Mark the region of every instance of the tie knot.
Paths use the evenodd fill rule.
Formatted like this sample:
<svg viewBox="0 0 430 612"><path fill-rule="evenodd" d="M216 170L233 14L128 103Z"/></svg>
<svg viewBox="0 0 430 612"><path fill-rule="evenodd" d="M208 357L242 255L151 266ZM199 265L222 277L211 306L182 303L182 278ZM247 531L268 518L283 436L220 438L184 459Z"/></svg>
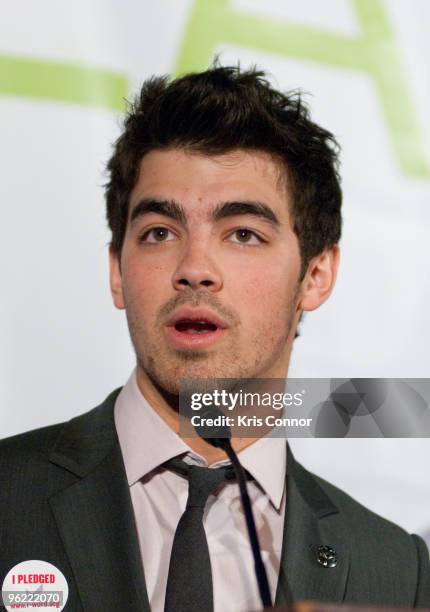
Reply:
<svg viewBox="0 0 430 612"><path fill-rule="evenodd" d="M206 467L194 466L190 466L190 470L188 478L189 482L189 491L187 505L188 508L193 507L198 507L203 508L205 505L209 495L215 492L219 485L227 480L226 476L227 470L226 468L211 469Z"/></svg>
<svg viewBox="0 0 430 612"><path fill-rule="evenodd" d="M187 508L201 508L203 509L210 494L214 493L220 484L226 481L235 479L234 469L230 466L224 467L214 469L195 465L191 465L178 458L173 458L164 464L166 468L179 474L189 480L189 488L187 504Z"/></svg>

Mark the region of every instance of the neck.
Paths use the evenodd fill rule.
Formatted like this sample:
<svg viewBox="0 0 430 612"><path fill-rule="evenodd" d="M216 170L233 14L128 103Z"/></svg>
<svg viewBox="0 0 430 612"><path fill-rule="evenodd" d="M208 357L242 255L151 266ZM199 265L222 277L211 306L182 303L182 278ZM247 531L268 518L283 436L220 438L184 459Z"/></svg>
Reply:
<svg viewBox="0 0 430 612"><path fill-rule="evenodd" d="M138 363L136 371L136 380L140 391L152 408L177 435L179 435L179 396L170 394L157 387L148 376ZM192 450L200 455L206 460L209 465L228 458L227 454L223 449L214 447L203 439L198 436L192 437L181 437L183 440ZM261 438L260 437L231 437L231 446L237 454ZM266 375L267 378L286 378L286 370L283 374L281 373L272 372Z"/></svg>
<svg viewBox="0 0 430 612"><path fill-rule="evenodd" d="M222 460L228 459L226 452L222 449L214 447L199 437L187 438L184 437L183 440L192 450L202 456L207 461L208 465L212 465L212 464ZM259 439L260 438L231 438L231 444L235 452L238 453Z"/></svg>

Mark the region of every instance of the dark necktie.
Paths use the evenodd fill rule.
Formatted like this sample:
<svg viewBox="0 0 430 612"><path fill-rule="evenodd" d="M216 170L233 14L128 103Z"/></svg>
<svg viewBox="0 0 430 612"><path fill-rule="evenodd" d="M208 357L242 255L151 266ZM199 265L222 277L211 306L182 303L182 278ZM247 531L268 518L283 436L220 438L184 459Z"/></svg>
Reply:
<svg viewBox="0 0 430 612"><path fill-rule="evenodd" d="M189 488L186 508L180 519L175 533L170 560L164 612L213 612L213 597L212 574L208 546L202 520L206 502L210 494L214 492L223 481L235 479L234 470L231 466L214 469L190 465L178 458L174 458L164 464L165 467L188 479Z"/></svg>

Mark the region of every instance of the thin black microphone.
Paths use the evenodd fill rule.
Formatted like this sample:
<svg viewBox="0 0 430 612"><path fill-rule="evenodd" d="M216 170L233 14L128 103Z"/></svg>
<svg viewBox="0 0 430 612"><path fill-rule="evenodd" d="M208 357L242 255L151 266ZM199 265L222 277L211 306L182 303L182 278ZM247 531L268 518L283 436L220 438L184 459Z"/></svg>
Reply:
<svg viewBox="0 0 430 612"><path fill-rule="evenodd" d="M250 543L254 560L254 567L261 600L264 609L272 608L272 602L266 570L262 559L259 541L251 504L247 488L245 473L236 453L231 445L231 431L229 426L225 422L225 417L221 410L213 406L209 406L204 408L200 413L201 417L208 418L220 417L221 425L214 427L207 427L199 425L194 425L196 433L203 439L214 447L223 449L231 461L239 486L242 505L244 511ZM207 437L209 433L216 433L218 437Z"/></svg>

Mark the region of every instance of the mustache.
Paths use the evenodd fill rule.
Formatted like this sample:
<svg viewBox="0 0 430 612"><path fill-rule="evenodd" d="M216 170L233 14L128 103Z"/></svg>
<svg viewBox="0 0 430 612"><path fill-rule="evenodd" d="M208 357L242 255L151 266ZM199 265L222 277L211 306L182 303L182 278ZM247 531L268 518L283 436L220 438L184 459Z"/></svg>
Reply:
<svg viewBox="0 0 430 612"><path fill-rule="evenodd" d="M239 318L235 311L221 303L219 299L205 290L201 291L190 289L189 291L185 290L180 295L176 295L161 307L157 316L158 323L162 323L178 308L186 305L196 308L202 306L208 307L225 320L231 326L239 324Z"/></svg>

